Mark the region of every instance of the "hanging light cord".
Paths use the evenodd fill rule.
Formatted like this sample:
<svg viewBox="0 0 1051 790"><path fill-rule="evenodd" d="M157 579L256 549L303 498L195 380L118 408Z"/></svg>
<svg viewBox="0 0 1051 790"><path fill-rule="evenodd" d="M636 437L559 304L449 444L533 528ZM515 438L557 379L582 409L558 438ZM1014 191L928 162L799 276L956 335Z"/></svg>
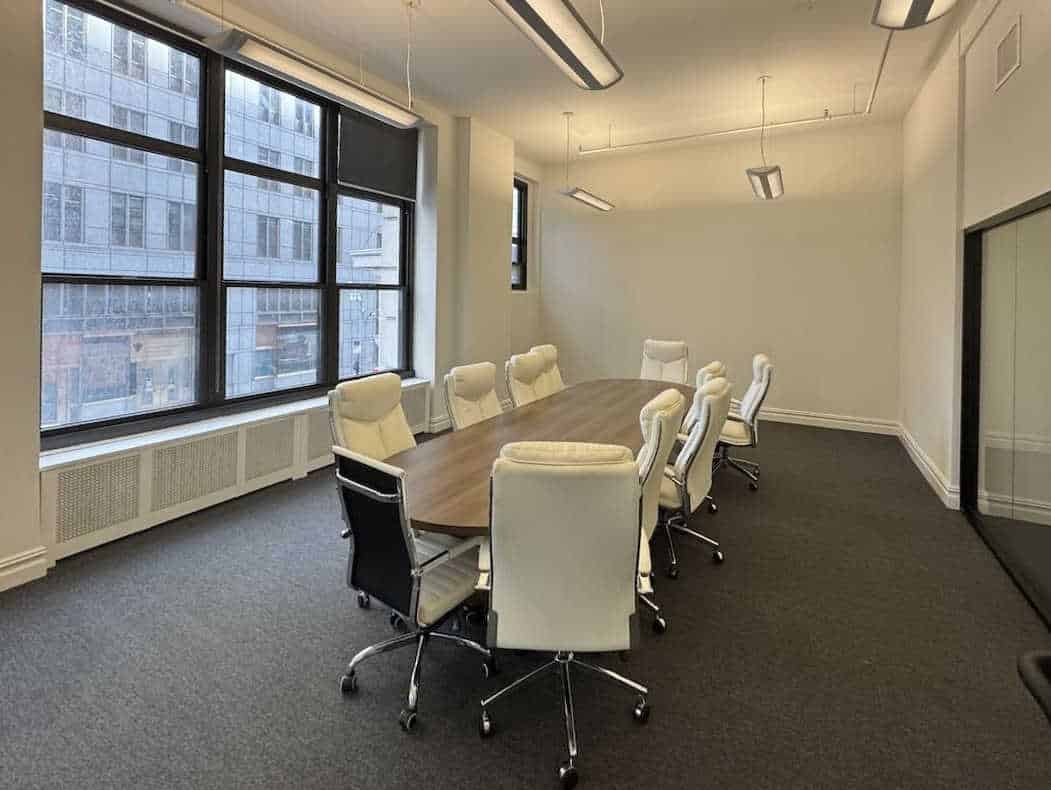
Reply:
<svg viewBox="0 0 1051 790"><path fill-rule="evenodd" d="M604 45L605 31L606 26L605 23L604 0L599 0L600 18L600 44Z"/></svg>
<svg viewBox="0 0 1051 790"><path fill-rule="evenodd" d="M406 0L406 5L408 21L408 29L406 59L406 77L408 100L408 107L411 111L413 107L412 76L411 70L413 34L414 30L413 21L414 0Z"/></svg>
<svg viewBox="0 0 1051 790"><path fill-rule="evenodd" d="M568 191L569 185L569 169L570 147L570 113L565 113L566 125L566 143L565 166L565 187Z"/></svg>
<svg viewBox="0 0 1051 790"><path fill-rule="evenodd" d="M765 92L766 76L761 79L762 110L761 113L761 150L763 165L765 168L767 165L765 154Z"/></svg>

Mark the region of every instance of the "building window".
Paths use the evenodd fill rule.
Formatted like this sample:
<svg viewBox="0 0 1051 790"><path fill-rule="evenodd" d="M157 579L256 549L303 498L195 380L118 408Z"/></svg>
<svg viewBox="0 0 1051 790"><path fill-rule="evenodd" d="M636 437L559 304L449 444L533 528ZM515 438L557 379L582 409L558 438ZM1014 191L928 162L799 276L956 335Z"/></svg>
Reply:
<svg viewBox="0 0 1051 790"><path fill-rule="evenodd" d="M84 11L53 0L48 0L45 15L45 48L52 52L62 53L72 58L84 60L86 55Z"/></svg>
<svg viewBox="0 0 1051 790"><path fill-rule="evenodd" d="M196 220L197 206L174 201L167 201L167 249L175 251L179 250L194 251L196 244Z"/></svg>
<svg viewBox="0 0 1051 790"><path fill-rule="evenodd" d="M299 221L293 221L293 257L297 260L310 260L312 256L313 240L313 230L310 223Z"/></svg>
<svg viewBox="0 0 1051 790"><path fill-rule="evenodd" d="M145 200L143 196L112 193L110 197L111 203L111 245L116 246L138 248L143 248L145 243L144 225L145 215Z"/></svg>
<svg viewBox="0 0 1051 790"><path fill-rule="evenodd" d="M257 215L256 220L257 227L256 256L262 258L280 258L280 222L278 218L261 215Z"/></svg>
<svg viewBox="0 0 1051 790"><path fill-rule="evenodd" d="M258 87L258 119L264 123L281 126L281 93L274 88L257 83Z"/></svg>
<svg viewBox="0 0 1051 790"><path fill-rule="evenodd" d="M197 97L199 92L199 60L179 50L168 48L168 88L173 91L191 97Z"/></svg>
<svg viewBox="0 0 1051 790"><path fill-rule="evenodd" d="M114 73L121 74L139 81L146 81L146 40L142 35L114 25L112 31L112 54L113 62L112 69Z"/></svg>
<svg viewBox="0 0 1051 790"><path fill-rule="evenodd" d="M145 134L146 128L146 117L144 112L117 105L113 105L111 109L112 123L114 127L141 134ZM137 164L145 164L145 151L114 145L110 154L114 160L128 161Z"/></svg>
<svg viewBox="0 0 1051 790"><path fill-rule="evenodd" d="M316 105L309 104L301 100L297 99L295 102L295 128L296 132L312 137L315 137L315 119L318 109Z"/></svg>
<svg viewBox="0 0 1051 790"><path fill-rule="evenodd" d="M520 179L514 179L513 186L512 222L511 247L511 290L527 290L527 248L528 226L528 186L526 182Z"/></svg>
<svg viewBox="0 0 1051 790"><path fill-rule="evenodd" d="M76 186L64 186L63 191L62 220L62 240L66 242L79 243L83 242L84 238L83 207L83 188Z"/></svg>

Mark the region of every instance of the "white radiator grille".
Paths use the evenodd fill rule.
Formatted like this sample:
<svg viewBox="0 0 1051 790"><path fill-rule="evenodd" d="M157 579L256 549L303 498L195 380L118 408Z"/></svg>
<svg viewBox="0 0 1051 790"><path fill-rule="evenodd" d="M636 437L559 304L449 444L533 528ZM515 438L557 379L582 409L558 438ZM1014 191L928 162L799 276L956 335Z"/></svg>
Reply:
<svg viewBox="0 0 1051 790"><path fill-rule="evenodd" d="M246 432L245 469L245 480L252 480L291 467L294 461L294 421L290 419L283 419L251 427Z"/></svg>
<svg viewBox="0 0 1051 790"><path fill-rule="evenodd" d="M414 386L402 390L402 405L408 424L415 432L424 431L428 429L427 399L429 395L429 386Z"/></svg>
<svg viewBox="0 0 1051 790"><path fill-rule="evenodd" d="M314 460L330 454L334 442L331 432L329 413L327 409L310 412L308 416L308 427L307 460Z"/></svg>
<svg viewBox="0 0 1051 790"><path fill-rule="evenodd" d="M101 463L64 469L57 474L57 520L55 537L56 543L63 543L92 532L137 518L139 502L139 455L133 455L112 459Z"/></svg>
<svg viewBox="0 0 1051 790"><path fill-rule="evenodd" d="M152 509L155 512L237 485L237 432L230 432L211 436L182 444L159 448L153 452Z"/></svg>

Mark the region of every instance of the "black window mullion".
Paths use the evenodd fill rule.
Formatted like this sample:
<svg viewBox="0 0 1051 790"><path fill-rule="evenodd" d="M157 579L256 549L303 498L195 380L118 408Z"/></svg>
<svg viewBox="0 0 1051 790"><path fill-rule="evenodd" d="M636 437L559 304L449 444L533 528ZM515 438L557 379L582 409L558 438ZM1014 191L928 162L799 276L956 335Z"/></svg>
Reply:
<svg viewBox="0 0 1051 790"><path fill-rule="evenodd" d="M323 380L332 386L339 382L340 292L337 281L338 206L339 196L337 184L339 119L338 111L330 105L324 105L322 111L320 136L322 145L321 171L327 185L322 195L321 226L318 239L324 238L321 258L322 270L320 280L323 286L321 318L323 329L322 334Z"/></svg>
<svg viewBox="0 0 1051 790"><path fill-rule="evenodd" d="M225 81L223 57L210 54L206 59L201 102L201 128L204 132L205 163L203 176L199 178L201 215L198 231L198 243L205 253L198 255L204 281L202 292L202 327L200 335L201 402L209 406L220 403L225 399L225 294L221 292L221 273L223 254L223 198L225 99Z"/></svg>
<svg viewBox="0 0 1051 790"><path fill-rule="evenodd" d="M203 154L199 148L188 146L149 136L118 127L101 124L50 111L44 111L44 126L48 129L93 139L133 149L196 162L201 161Z"/></svg>
<svg viewBox="0 0 1051 790"><path fill-rule="evenodd" d="M276 168L272 166L231 157L224 157L224 169L272 181L277 181L296 186L305 187L315 191L322 191L324 184L323 180L291 171Z"/></svg>

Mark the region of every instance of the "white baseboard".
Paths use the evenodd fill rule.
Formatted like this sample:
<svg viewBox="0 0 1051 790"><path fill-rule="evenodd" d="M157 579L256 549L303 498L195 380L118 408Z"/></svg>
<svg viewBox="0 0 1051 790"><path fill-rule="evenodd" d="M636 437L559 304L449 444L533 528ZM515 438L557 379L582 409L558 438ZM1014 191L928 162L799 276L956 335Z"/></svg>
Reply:
<svg viewBox="0 0 1051 790"><path fill-rule="evenodd" d="M760 419L769 421L860 432L884 435L900 435L900 425L897 421L877 418L858 417L769 407L760 410Z"/></svg>
<svg viewBox="0 0 1051 790"><path fill-rule="evenodd" d="M947 508L959 511L960 505L960 491L958 486L951 484L940 468L930 458L907 429L901 426L899 434L903 445L910 457Z"/></svg>
<svg viewBox="0 0 1051 790"><path fill-rule="evenodd" d="M0 558L0 592L36 579L41 578L45 575L49 566L48 551L46 546L41 546L4 558Z"/></svg>
<svg viewBox="0 0 1051 790"><path fill-rule="evenodd" d="M993 494L981 490L978 495L978 508L980 513L1043 525L1051 525L1051 502L1033 499L1017 498L1001 494Z"/></svg>

